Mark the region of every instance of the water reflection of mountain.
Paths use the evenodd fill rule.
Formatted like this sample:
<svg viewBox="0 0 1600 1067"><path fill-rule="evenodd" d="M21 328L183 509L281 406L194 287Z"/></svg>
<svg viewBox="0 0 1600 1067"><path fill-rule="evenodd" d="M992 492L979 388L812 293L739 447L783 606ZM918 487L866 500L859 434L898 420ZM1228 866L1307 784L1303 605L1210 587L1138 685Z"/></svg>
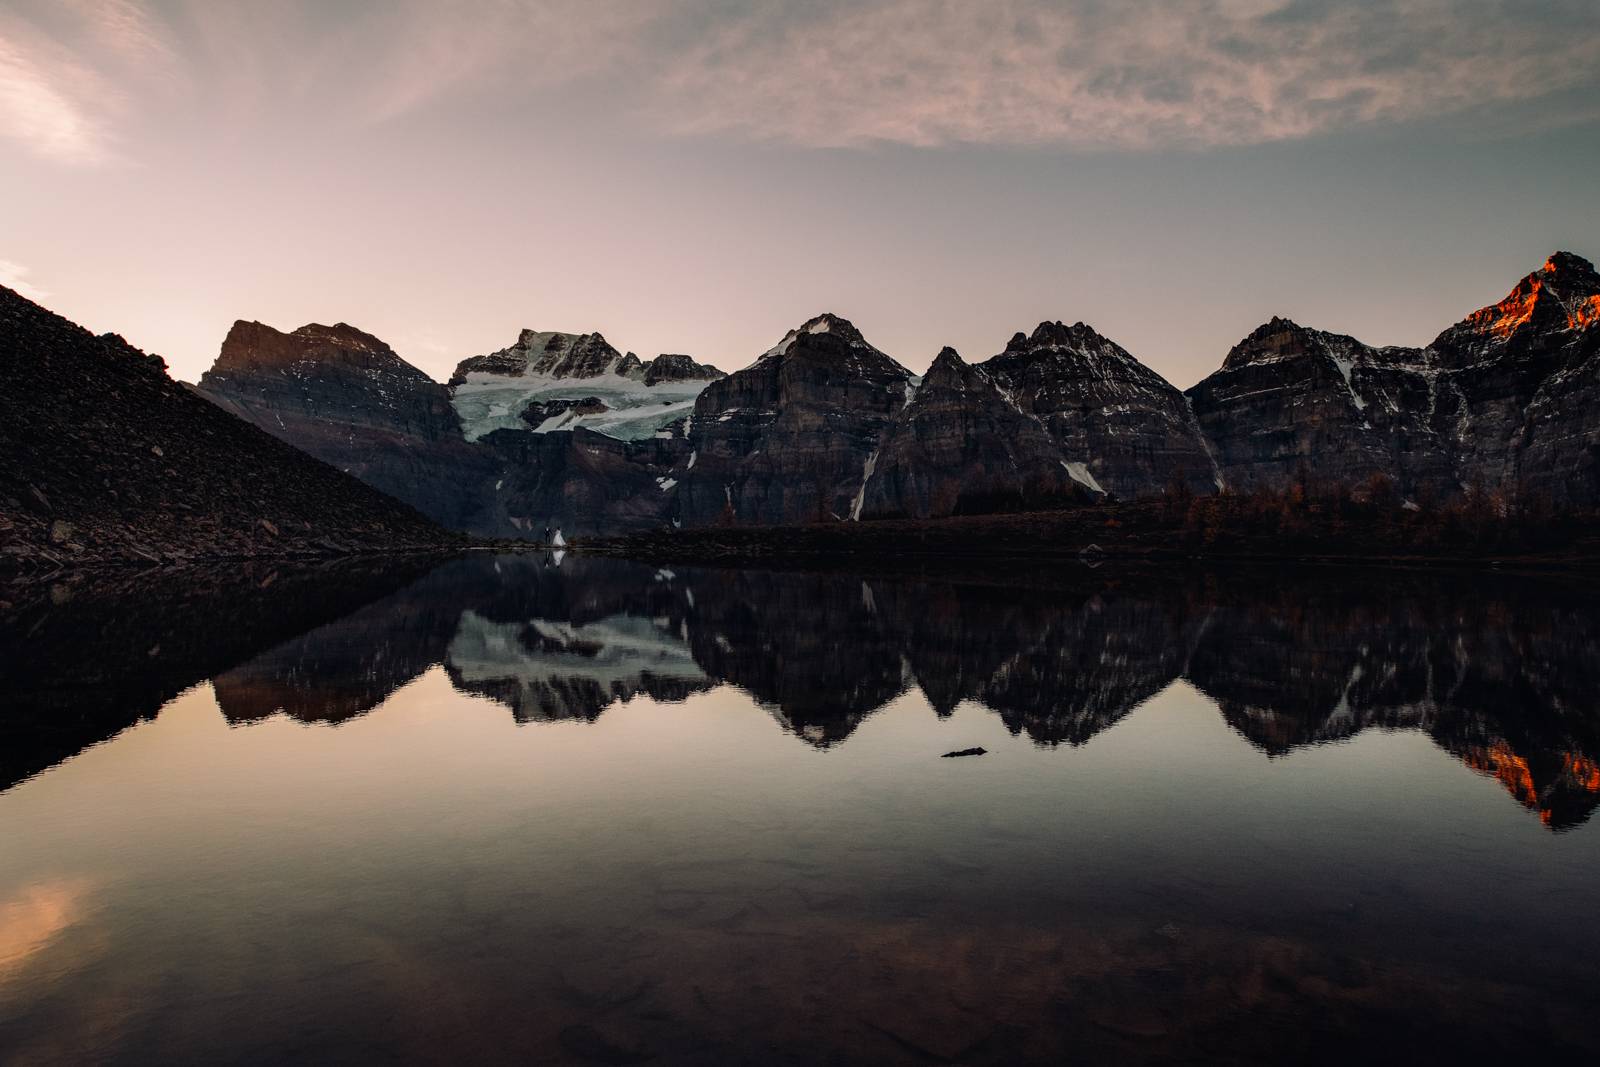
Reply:
<svg viewBox="0 0 1600 1067"><path fill-rule="evenodd" d="M612 702L642 693L659 700L682 700L694 692L710 688L712 682L697 664L682 637L670 631L671 619L616 615L582 624L540 619L505 622L490 621L470 608L461 613L459 626L445 653L445 665L452 683L459 691L482 694L510 707L519 722L552 721L575 718L592 721Z"/></svg>
<svg viewBox="0 0 1600 1067"><path fill-rule="evenodd" d="M1042 582L884 579L838 574L652 567L610 560L514 556L457 559L412 580L360 587L365 605L283 641L294 622L256 629L223 626L215 597L178 612L195 632L173 645L197 650L181 667L189 685L210 670L222 713L238 724L280 713L305 722L338 723L376 708L396 689L438 664L458 690L500 702L521 722L596 719L610 704L642 695L673 701L726 682L746 690L799 738L823 747L845 740L864 719L914 686L941 716L968 700L995 711L1010 730L1043 745L1084 744L1176 679L1186 678L1216 701L1228 724L1269 756L1351 737L1369 727L1422 730L1464 763L1495 778L1554 829L1575 825L1600 805L1600 717L1595 704L1597 620L1584 584L1508 577L1313 571L1068 571ZM92 676L103 700L149 714L176 683L149 687L137 623L99 627L77 656L102 664ZM72 670L63 628L86 620L53 619L46 609L50 672L36 676L34 704ZM6 781L76 751L80 734L52 734ZM29 692L25 667L8 679ZM29 638L11 629L6 638L24 648ZM92 741L109 735L97 726L81 735Z"/></svg>
<svg viewBox="0 0 1600 1067"><path fill-rule="evenodd" d="M150 717L177 693L312 627L347 614L430 571L433 562L391 558L379 564L357 561L337 564L284 566L255 563L76 579L6 591L12 602L0 614L0 790ZM340 673L371 658L368 649L352 650L346 665L312 664L312 670Z"/></svg>

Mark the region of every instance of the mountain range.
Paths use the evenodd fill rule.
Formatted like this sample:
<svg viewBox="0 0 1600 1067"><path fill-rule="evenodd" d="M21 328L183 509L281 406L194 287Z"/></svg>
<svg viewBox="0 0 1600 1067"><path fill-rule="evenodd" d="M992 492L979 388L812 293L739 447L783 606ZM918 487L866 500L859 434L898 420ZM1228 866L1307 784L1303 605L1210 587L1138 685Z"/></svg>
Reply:
<svg viewBox="0 0 1600 1067"><path fill-rule="evenodd" d="M256 323L236 323L197 391L265 430L405 501L443 525L475 533L536 538L726 524L781 524L943 516L1040 509L1103 499L1130 500L1181 487L1192 493L1284 488L1308 478L1361 493L1383 478L1411 505L1446 502L1473 488L1570 508L1600 504L1600 277L1588 260L1558 251L1499 302L1467 315L1424 348L1380 347L1276 317L1242 339L1207 378L1183 392L1085 323L1044 322L978 363L946 348L920 377L872 345L849 321L829 313L805 321L745 368L728 375L681 354L646 360L614 348L600 335L525 331L506 349L465 359L443 386L407 364L382 342L349 326L307 326L286 335Z"/></svg>
<svg viewBox="0 0 1600 1067"><path fill-rule="evenodd" d="M711 526L828 523L1028 511L1170 493L1278 490L1309 481L1369 495L1382 485L1406 508L1447 503L1475 489L1570 510L1600 506L1600 276L1586 259L1559 251L1497 303L1470 313L1423 348L1380 347L1276 317L1244 337L1207 378L1183 392L1085 323L1044 322L976 363L946 347L922 376L912 373L836 314L814 316L732 375L678 353L646 359L616 350L602 335L523 330L509 347L463 360L445 384L432 380L377 337L344 323L283 332L258 322L237 321L196 387L173 382L161 362L110 336L96 337L8 290L0 291L0 343L10 362L0 536L14 551L59 560L274 551L416 543L437 535L415 513L453 531L530 540Z"/></svg>

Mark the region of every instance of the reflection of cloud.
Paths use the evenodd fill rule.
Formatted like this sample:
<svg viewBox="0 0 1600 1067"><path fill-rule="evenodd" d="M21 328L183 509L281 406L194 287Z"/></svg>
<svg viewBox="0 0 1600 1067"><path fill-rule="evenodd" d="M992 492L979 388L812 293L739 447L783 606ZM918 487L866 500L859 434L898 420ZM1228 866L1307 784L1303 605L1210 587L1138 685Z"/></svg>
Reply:
<svg viewBox="0 0 1600 1067"><path fill-rule="evenodd" d="M28 283L24 277L30 273L29 268L11 261L0 260L0 284L35 302L42 302L51 294L46 290L41 289Z"/></svg>
<svg viewBox="0 0 1600 1067"><path fill-rule="evenodd" d="M7 978L19 970L62 931L77 921L81 914L86 888L82 883L56 882L31 886L15 897L0 904L0 978Z"/></svg>
<svg viewBox="0 0 1600 1067"><path fill-rule="evenodd" d="M1362 124L1473 114L1539 100L1543 122L1581 118L1573 101L1600 79L1600 7L1547 0L1510 6L1495 0L1383 0L1357 5L1305 0L873 0L795 5L763 0L735 6L711 0L665 0L647 5L608 0L504 0L463 13L453 6L410 0L352 6L303 2L247 7L197 2L157 10L138 0L98 4L70 0L33 19L0 18L0 131L55 159L89 163L105 156L121 100L186 85L240 113L300 107L358 122L383 121L466 98L512 109L549 108L551 93L581 87L584 102L634 116L669 134L732 136L807 145L1003 143L1132 148L1242 144L1302 138Z"/></svg>

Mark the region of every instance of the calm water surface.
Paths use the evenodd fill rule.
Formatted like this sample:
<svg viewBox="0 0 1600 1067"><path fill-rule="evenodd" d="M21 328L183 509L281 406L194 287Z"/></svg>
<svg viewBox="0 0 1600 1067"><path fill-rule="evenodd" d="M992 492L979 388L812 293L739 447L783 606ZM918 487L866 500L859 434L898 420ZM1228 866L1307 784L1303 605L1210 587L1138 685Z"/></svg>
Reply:
<svg viewBox="0 0 1600 1067"><path fill-rule="evenodd" d="M508 1061L565 1063L960 1062L1524 1061L1600 1054L1600 832L1600 597L1574 579L1338 572L1074 569L934 579L704 569L523 556L305 571L263 569L57 586L11 603L0 642L0 1062Z"/></svg>

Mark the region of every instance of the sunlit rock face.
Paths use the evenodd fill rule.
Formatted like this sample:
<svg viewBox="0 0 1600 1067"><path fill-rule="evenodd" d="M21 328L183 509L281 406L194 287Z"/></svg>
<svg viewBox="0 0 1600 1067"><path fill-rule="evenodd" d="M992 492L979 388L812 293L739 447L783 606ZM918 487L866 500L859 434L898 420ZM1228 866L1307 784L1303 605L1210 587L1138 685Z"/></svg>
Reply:
<svg viewBox="0 0 1600 1067"><path fill-rule="evenodd" d="M1375 348L1350 337L1307 328L1276 317L1250 334L1231 350L1220 369L1187 392L1197 418L1209 442L1224 483L1235 490L1282 489L1301 479L1359 487L1377 475L1390 479L1407 498L1453 492L1454 472L1449 450L1429 424L1436 373L1420 349Z"/></svg>
<svg viewBox="0 0 1600 1067"><path fill-rule="evenodd" d="M1600 501L1600 281L1591 263L1559 251L1497 303L1473 312L1422 349L1382 348L1274 318L1231 350L1222 368L1187 392L1226 483L1233 488L1284 488L1303 476L1323 484L1359 485L1376 474L1391 479L1406 497L1445 500L1474 486L1516 500L1584 508Z"/></svg>
<svg viewBox="0 0 1600 1067"><path fill-rule="evenodd" d="M1600 276L1588 260L1560 251L1520 282L1504 300L1479 310L1440 334L1427 350L1441 372L1433 425L1452 442L1462 483L1524 496L1538 495L1559 506L1592 506L1600 502L1600 287Z"/></svg>
<svg viewBox="0 0 1600 1067"><path fill-rule="evenodd" d="M1103 495L1089 488L1089 477L1081 465L1076 476L1040 419L1022 411L982 370L966 364L952 348L943 349L917 387L912 398L889 425L870 461L872 472L863 485L859 506L852 505L852 516L864 519L887 517L925 518L1034 509L1078 503Z"/></svg>
<svg viewBox="0 0 1600 1067"><path fill-rule="evenodd" d="M721 370L681 354L664 354L646 363L632 353L620 353L599 333L574 334L524 329L513 346L460 362L447 385L469 441L501 429L529 429L545 432L586 428L624 440L647 438L691 412L695 399L708 383L723 376Z"/></svg>
<svg viewBox="0 0 1600 1067"><path fill-rule="evenodd" d="M407 503L441 524L457 529L481 530L484 486L493 478L493 457L467 445L446 388L403 360L381 340L343 323L332 326L308 325L286 334L261 323L239 321L232 327L213 366L202 376L196 389L205 397L269 433Z"/></svg>
<svg viewBox="0 0 1600 1067"><path fill-rule="evenodd" d="M697 398L688 432L696 464L684 470L677 489L684 525L707 525L721 522L761 524L848 520L871 473L869 463L885 430L913 393L913 374L867 342L849 321L825 314L807 321L748 367L713 383Z"/></svg>
<svg viewBox="0 0 1600 1067"><path fill-rule="evenodd" d="M1218 486L1216 469L1182 393L1122 348L1083 323L1044 322L1029 335L1017 333L1002 352L977 366L1025 413L1041 419L1065 459L1090 487L1124 499L1159 493L1176 479L1198 492L1213 492Z"/></svg>

